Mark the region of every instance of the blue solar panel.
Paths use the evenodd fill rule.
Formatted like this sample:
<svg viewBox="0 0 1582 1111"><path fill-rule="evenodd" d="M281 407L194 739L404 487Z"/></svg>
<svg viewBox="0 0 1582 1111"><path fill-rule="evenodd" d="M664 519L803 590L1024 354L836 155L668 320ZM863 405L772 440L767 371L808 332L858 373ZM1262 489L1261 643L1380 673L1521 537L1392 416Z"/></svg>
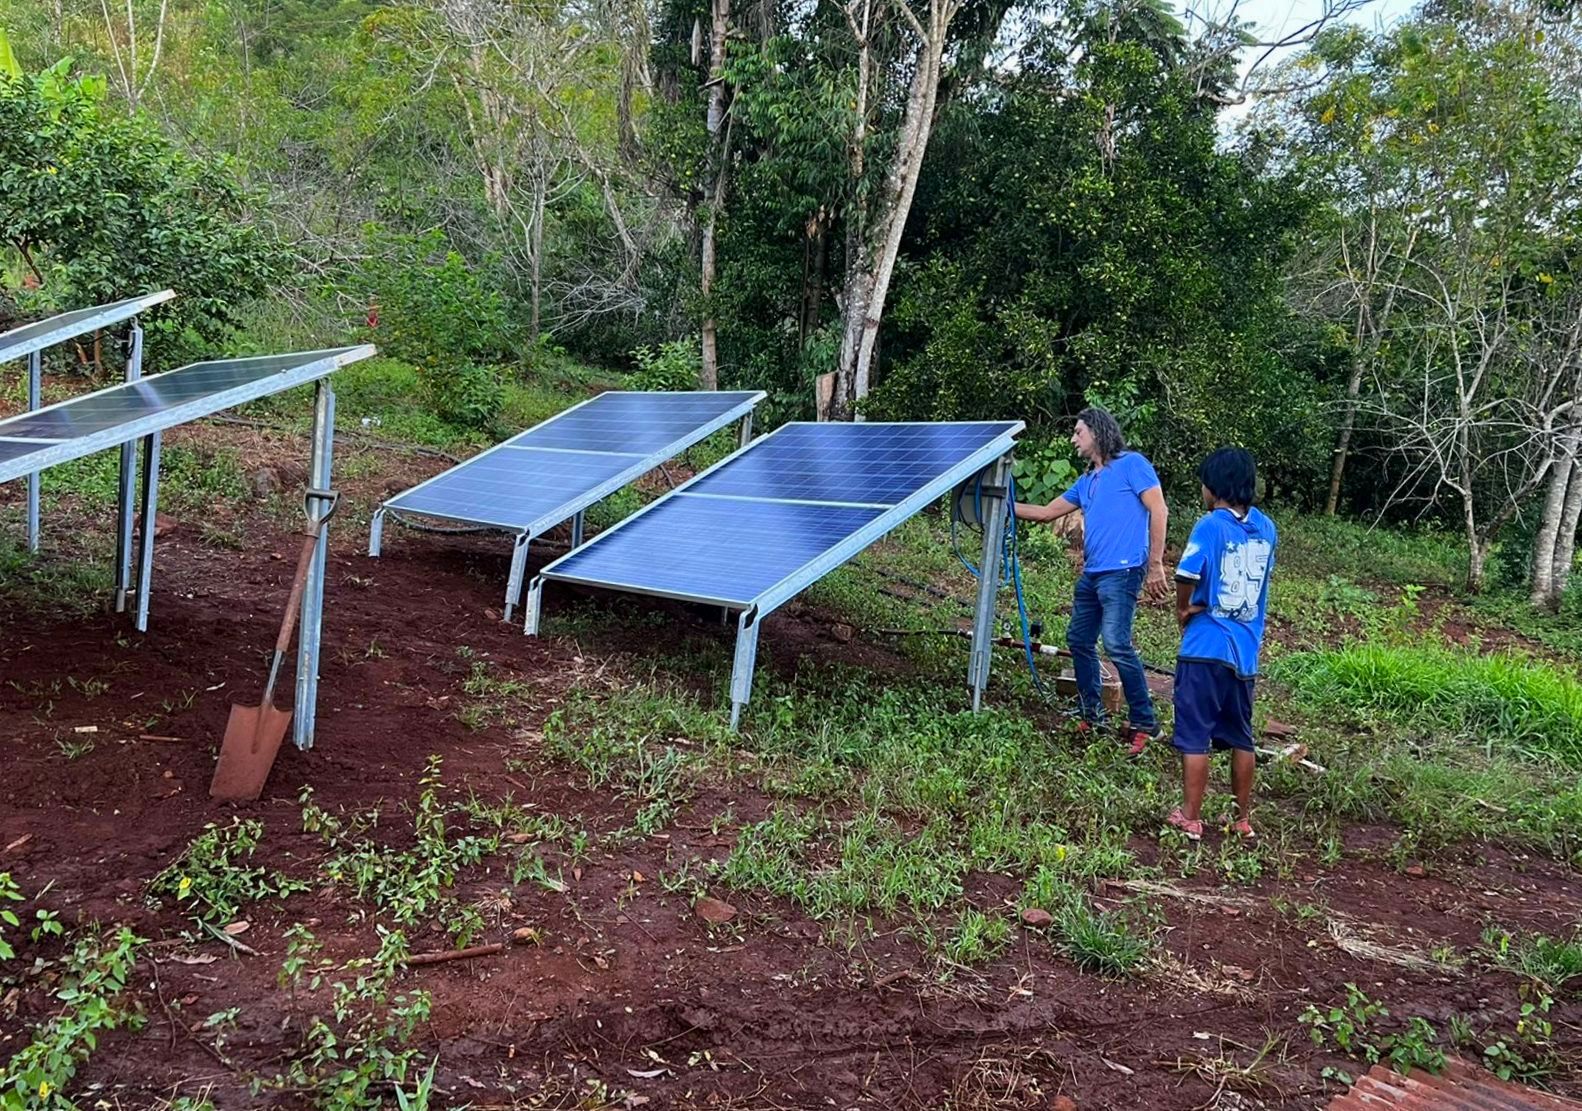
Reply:
<svg viewBox="0 0 1582 1111"><path fill-rule="evenodd" d="M811 583L982 466L1009 451L1020 422L897 424L790 424L735 455L588 544L545 567L543 577L742 606L773 607Z"/></svg>
<svg viewBox="0 0 1582 1111"><path fill-rule="evenodd" d="M582 581L675 597L704 599L744 606L883 513L881 509L682 496L670 497L607 536L611 542L593 541L553 564L556 574Z"/></svg>
<svg viewBox="0 0 1582 1111"><path fill-rule="evenodd" d="M671 444L726 413L763 396L752 392L703 391L671 393L635 392L607 392L522 433L506 443L515 446L614 452L645 456Z"/></svg>
<svg viewBox="0 0 1582 1111"><path fill-rule="evenodd" d="M393 501L396 508L413 512L511 526L529 527L544 515L553 513L570 492L593 487L615 478L632 465L631 457L619 454L526 448L506 446L446 473L440 481L419 488Z"/></svg>
<svg viewBox="0 0 1582 1111"><path fill-rule="evenodd" d="M869 424L802 424L789 425L721 468L707 474L688 487L688 492L801 501L894 504L947 471L978 449L1007 434L1015 426L1009 423Z"/></svg>
<svg viewBox="0 0 1582 1111"><path fill-rule="evenodd" d="M538 533L566 519L722 427L746 415L765 395L760 392L607 392L529 429L385 503L385 508Z"/></svg>

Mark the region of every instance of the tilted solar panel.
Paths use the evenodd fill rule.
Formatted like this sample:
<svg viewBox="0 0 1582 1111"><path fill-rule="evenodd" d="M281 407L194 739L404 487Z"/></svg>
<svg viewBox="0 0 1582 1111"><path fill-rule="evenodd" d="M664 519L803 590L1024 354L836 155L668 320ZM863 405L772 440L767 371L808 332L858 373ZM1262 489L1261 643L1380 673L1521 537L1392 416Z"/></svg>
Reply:
<svg viewBox="0 0 1582 1111"><path fill-rule="evenodd" d="M65 341L126 320L173 298L175 293L168 289L104 305L71 311L15 328L0 334L0 364L23 357Z"/></svg>
<svg viewBox="0 0 1582 1111"><path fill-rule="evenodd" d="M581 511L732 422L749 420L754 406L767 395L759 391L626 392L608 391L561 413L386 501L375 514L370 534L370 555L381 554L383 513L390 510L500 528L518 533L506 590L505 615L508 619L520 596L529 542L563 521L574 519L574 542L580 534Z"/></svg>
<svg viewBox="0 0 1582 1111"><path fill-rule="evenodd" d="M0 459L0 482L76 458L326 376L339 367L374 354L373 346L366 345L286 355L207 361L125 383L0 421L0 439L39 440L36 451L11 453L9 447Z"/></svg>
<svg viewBox="0 0 1582 1111"><path fill-rule="evenodd" d="M562 581L724 606L741 611L733 689L733 722L746 700L760 619L966 479L999 461L1003 470L1022 422L944 422L936 423L793 423L758 441L544 568L530 590L526 626L536 633L543 581ZM985 534L997 567L999 524Z"/></svg>

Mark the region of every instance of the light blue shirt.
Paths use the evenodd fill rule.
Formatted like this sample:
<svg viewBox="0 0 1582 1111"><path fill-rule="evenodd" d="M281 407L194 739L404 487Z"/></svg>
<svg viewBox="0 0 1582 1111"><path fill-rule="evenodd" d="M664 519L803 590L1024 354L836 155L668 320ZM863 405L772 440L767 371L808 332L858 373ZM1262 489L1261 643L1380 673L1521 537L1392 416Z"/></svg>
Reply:
<svg viewBox="0 0 1582 1111"><path fill-rule="evenodd" d="M1222 662L1234 668L1239 677L1250 678L1258 674L1258 660L1265 627L1269 579L1274 566L1277 533L1273 522L1255 507L1242 519L1230 510L1220 507L1196 522L1176 570L1176 578L1196 582L1190 602L1208 609L1191 617L1184 628L1179 654L1181 659Z"/></svg>
<svg viewBox="0 0 1582 1111"><path fill-rule="evenodd" d="M1084 572L1091 573L1141 567L1146 564L1149 546L1149 511L1139 499L1143 492L1161 486L1157 475L1148 460L1140 453L1128 451L1107 462L1104 467L1083 474L1061 497L1083 511L1084 543Z"/></svg>

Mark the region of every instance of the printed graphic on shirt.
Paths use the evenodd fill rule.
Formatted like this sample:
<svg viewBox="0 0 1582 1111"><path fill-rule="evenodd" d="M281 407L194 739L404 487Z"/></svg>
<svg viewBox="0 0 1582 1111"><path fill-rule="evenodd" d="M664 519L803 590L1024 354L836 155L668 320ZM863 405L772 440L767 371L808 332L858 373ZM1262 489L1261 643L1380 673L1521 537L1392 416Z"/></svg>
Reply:
<svg viewBox="0 0 1582 1111"><path fill-rule="evenodd" d="M1251 538L1243 543L1226 545L1220 560L1218 587L1213 608L1216 617L1248 623L1256 618L1273 548L1269 541L1259 538Z"/></svg>

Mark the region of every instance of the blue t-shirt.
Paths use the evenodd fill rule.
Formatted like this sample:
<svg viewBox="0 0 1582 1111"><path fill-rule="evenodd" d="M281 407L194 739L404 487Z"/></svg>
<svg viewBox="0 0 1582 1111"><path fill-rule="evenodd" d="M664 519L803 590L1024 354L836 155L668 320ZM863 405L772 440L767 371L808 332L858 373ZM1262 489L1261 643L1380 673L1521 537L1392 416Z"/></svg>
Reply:
<svg viewBox="0 0 1582 1111"><path fill-rule="evenodd" d="M1102 468L1084 474L1061 496L1084 513L1084 571L1091 573L1140 567L1146 564L1149 546L1149 512L1140 499L1141 494L1161 484L1150 462L1140 453L1128 451L1111 460Z"/></svg>
<svg viewBox="0 0 1582 1111"><path fill-rule="evenodd" d="M1222 662L1232 667L1241 678L1256 677L1265 624L1269 581L1274 565L1277 533L1273 522L1257 508L1251 508L1244 520L1228 509L1218 508L1196 522L1175 573L1178 579L1196 581L1190 602L1209 607L1190 618L1183 632L1179 655L1181 659Z"/></svg>

